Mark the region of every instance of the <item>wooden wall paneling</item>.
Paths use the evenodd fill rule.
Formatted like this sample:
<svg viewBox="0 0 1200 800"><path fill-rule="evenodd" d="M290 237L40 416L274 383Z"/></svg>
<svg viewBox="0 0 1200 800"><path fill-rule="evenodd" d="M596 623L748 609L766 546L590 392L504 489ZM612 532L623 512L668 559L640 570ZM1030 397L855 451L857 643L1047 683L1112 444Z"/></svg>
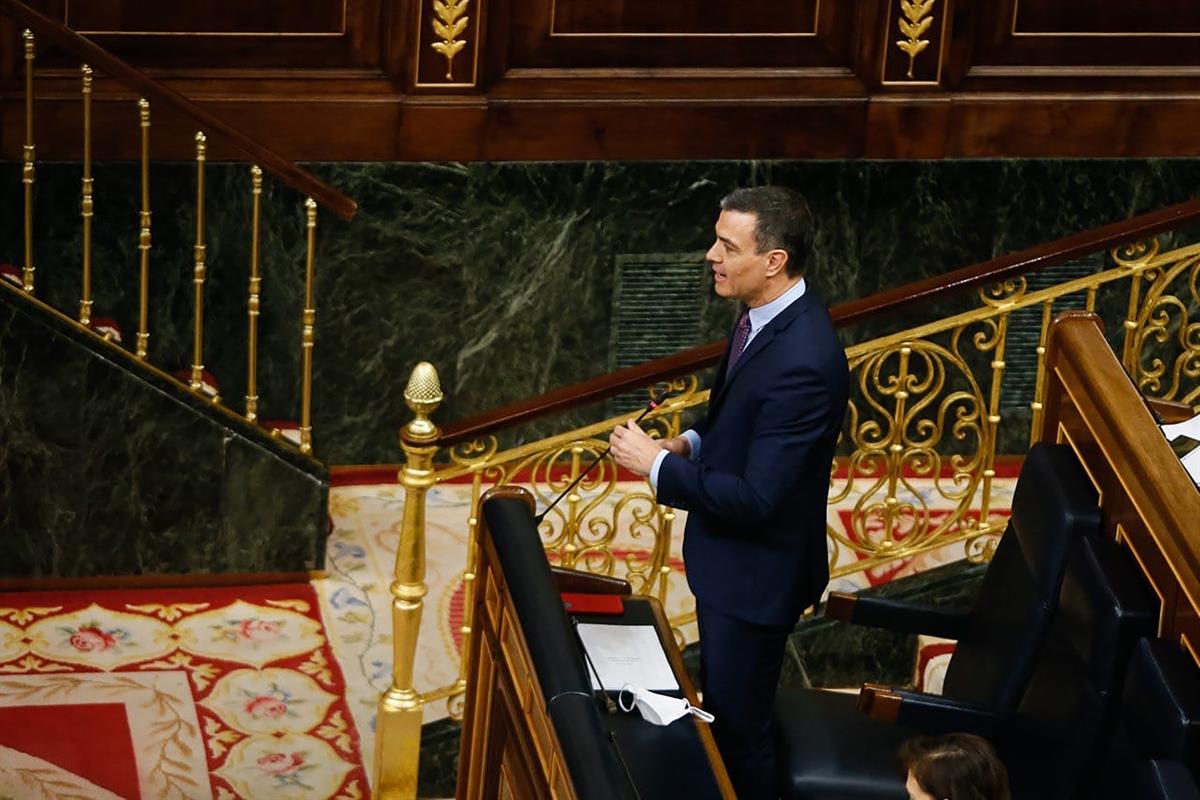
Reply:
<svg viewBox="0 0 1200 800"><path fill-rule="evenodd" d="M282 14L284 0L215 0L202 17L196 6L133 0L35 0L35 7L97 30L96 41L232 120L289 158L311 160L373 160L766 158L1115 157L1196 156L1200 146L1192 133L1200 120L1200 8L1191 0L1162 0L1103 6L1082 0L858 0L801 0L783 5L762 0L668 4L613 0L297 0ZM20 158L21 62L19 26L0 18L0 155ZM77 61L49 48L38 53L38 95L46 102L78 106ZM39 126L38 158L77 157L78 137L73 125ZM108 159L136 157L135 142L97 129L97 156ZM102 76L96 92L97 126L125 120ZM929 42L913 60L898 46L906 7L917 20L913 38ZM446 79L447 59L432 46L462 41ZM187 140L160 145L173 157L187 154ZM38 111L53 122L76 111ZM447 40L433 24L457 27Z"/></svg>
<svg viewBox="0 0 1200 800"><path fill-rule="evenodd" d="M580 102L545 103L493 102L488 114L483 157L497 160L520 159L566 159L579 158L631 160L671 156L657 154L686 153L686 158L777 158L856 157L862 153L866 101L795 101L747 106L731 102L705 102L655 105L653 101L609 102L599 104ZM648 151L648 143L653 141L654 151Z"/></svg>
<svg viewBox="0 0 1200 800"><path fill-rule="evenodd" d="M84 35L107 34L154 34L159 33L179 35L215 34L279 33L317 35L339 35L344 32L346 0L208 0L204 3L164 3L159 0L123 0L123 2L88 2L67 4L63 23Z"/></svg>
<svg viewBox="0 0 1200 800"><path fill-rule="evenodd" d="M384 5L393 0L221 0L214 4L169 4L138 0L114 0L101 4L69 4L62 0L34 0L28 4L70 26L133 65L156 71L166 69L171 77L228 76L231 71L241 79L265 69L289 72L308 72L334 69L379 72L381 54L380 35ZM57 53L51 63L70 64L71 58ZM292 10L280 14L282 6Z"/></svg>
<svg viewBox="0 0 1200 800"><path fill-rule="evenodd" d="M1012 8L1008 14L1011 32L1019 36L1110 36L1125 37L1132 33L1178 35L1182 33L1200 33L1200 6L1192 0L1154 0L1150 2L1104 4L1101 12L1094 0L1005 0L995 6Z"/></svg>
<svg viewBox="0 0 1200 800"><path fill-rule="evenodd" d="M1133 79L1157 81L1171 76L1196 78L1200 64L1200 6L1189 0L1152 0L1135 4L1121 3L1098 5L1080 0L1003 0L979 5L975 10L979 17L975 44L976 56L971 75L982 78L1072 78L1075 86L1096 86L1113 81L1125 86Z"/></svg>
<svg viewBox="0 0 1200 800"><path fill-rule="evenodd" d="M508 4L511 33L510 68L560 70L594 69L663 70L706 68L745 70L756 68L793 69L839 68L848 72L849 37L855 18L855 5L827 0L799 0L786 6L766 0L748 0L736 4L711 1L686 5L627 2L623 0L521 0Z"/></svg>

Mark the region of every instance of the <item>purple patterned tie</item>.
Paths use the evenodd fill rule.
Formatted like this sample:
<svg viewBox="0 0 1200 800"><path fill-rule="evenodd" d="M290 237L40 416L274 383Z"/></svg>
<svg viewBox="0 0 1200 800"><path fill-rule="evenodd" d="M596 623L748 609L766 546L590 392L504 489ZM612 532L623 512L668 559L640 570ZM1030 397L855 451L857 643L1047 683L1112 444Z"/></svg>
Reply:
<svg viewBox="0 0 1200 800"><path fill-rule="evenodd" d="M739 319L730 348L730 353L726 371L726 379L729 376L747 344L751 328L749 316L749 308L743 311Z"/></svg>

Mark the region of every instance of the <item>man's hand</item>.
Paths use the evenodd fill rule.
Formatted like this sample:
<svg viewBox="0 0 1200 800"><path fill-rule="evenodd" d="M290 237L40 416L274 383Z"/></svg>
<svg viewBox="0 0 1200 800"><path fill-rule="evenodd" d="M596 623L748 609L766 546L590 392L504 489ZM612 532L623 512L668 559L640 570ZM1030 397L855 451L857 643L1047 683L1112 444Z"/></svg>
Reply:
<svg viewBox="0 0 1200 800"><path fill-rule="evenodd" d="M665 443L652 439L631 420L625 425L616 427L610 437L611 453L618 465L642 476L648 475L658 454L663 448Z"/></svg>
<svg viewBox="0 0 1200 800"><path fill-rule="evenodd" d="M667 451L686 459L690 458L691 452L691 443L686 437L679 436L660 441L660 446Z"/></svg>

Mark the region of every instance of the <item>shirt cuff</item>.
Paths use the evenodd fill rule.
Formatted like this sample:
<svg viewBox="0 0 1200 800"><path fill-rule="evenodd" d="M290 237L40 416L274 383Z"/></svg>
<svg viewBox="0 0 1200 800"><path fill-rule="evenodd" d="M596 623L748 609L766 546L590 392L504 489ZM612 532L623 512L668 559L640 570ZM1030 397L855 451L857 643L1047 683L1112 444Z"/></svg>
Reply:
<svg viewBox="0 0 1200 800"><path fill-rule="evenodd" d="M701 437L695 430L687 429L680 435L689 442L690 447L689 460L695 461L699 455L701 444Z"/></svg>
<svg viewBox="0 0 1200 800"><path fill-rule="evenodd" d="M662 463L668 454L668 451L664 449L657 454L653 463L648 477L651 486L657 494L659 472Z"/></svg>

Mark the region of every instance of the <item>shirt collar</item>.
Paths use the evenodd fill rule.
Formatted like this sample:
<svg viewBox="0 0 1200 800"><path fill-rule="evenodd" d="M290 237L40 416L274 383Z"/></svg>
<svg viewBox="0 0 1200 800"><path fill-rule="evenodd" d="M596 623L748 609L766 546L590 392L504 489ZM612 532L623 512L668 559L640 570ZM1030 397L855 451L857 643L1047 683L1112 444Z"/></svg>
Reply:
<svg viewBox="0 0 1200 800"><path fill-rule="evenodd" d="M767 325L780 313L795 301L805 294L806 288L805 280L801 278L795 285L791 287L776 299L759 307L749 309L749 318L752 333L756 332Z"/></svg>

